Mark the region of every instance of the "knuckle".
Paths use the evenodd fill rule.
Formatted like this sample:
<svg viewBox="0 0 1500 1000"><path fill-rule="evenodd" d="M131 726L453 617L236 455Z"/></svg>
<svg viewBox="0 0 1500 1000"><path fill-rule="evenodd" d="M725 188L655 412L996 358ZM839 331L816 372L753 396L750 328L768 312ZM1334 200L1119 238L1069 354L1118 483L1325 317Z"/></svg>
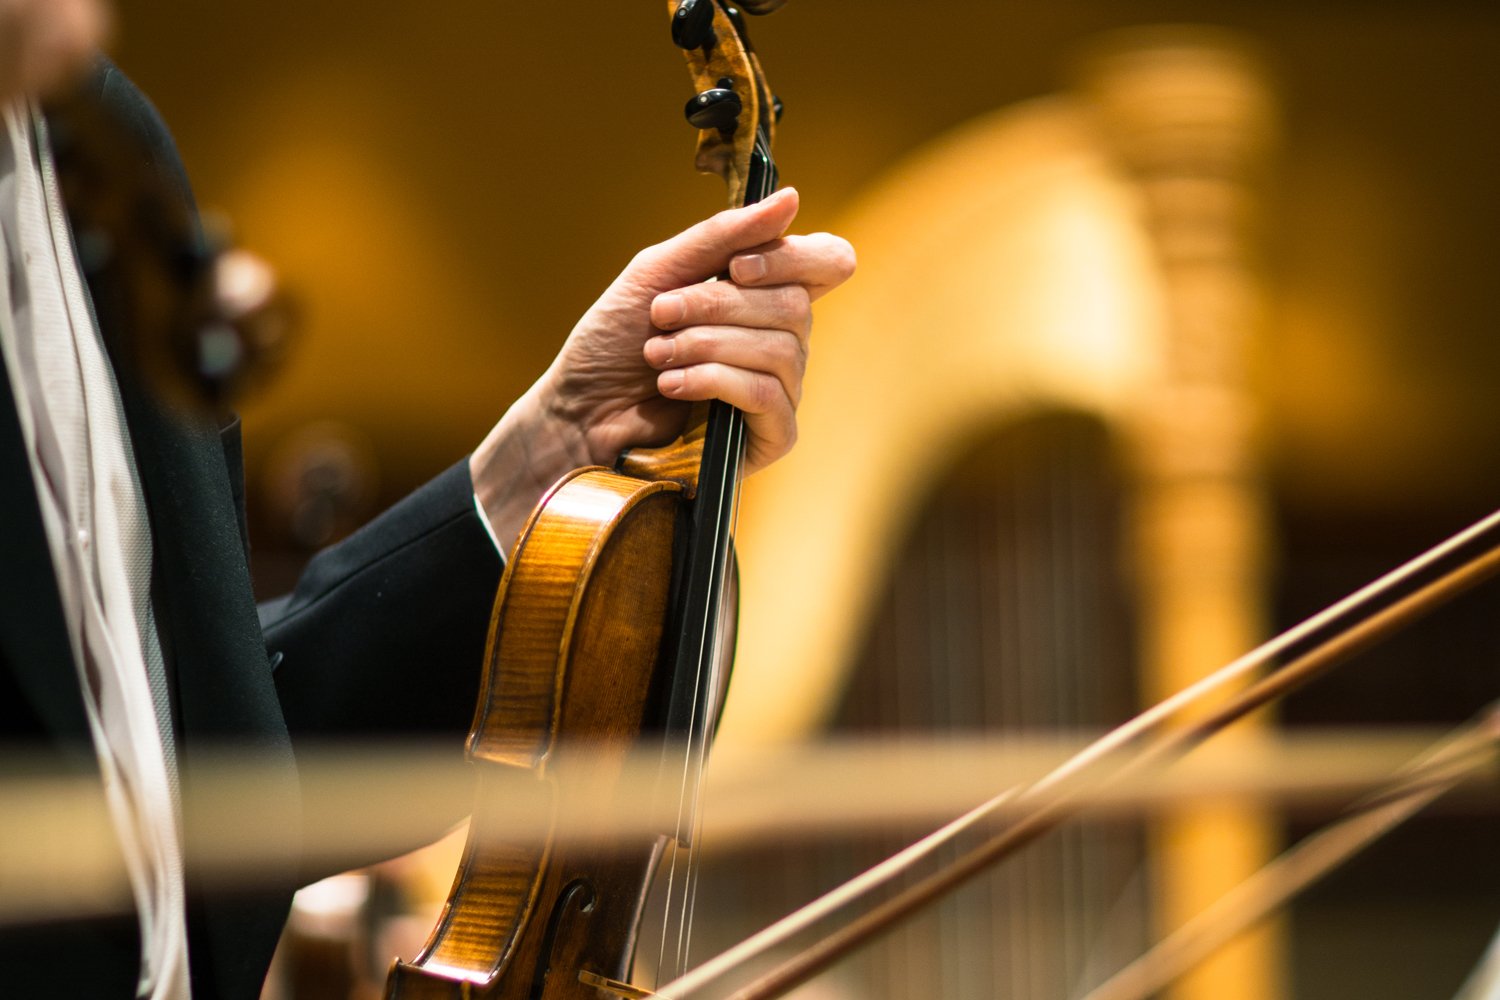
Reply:
<svg viewBox="0 0 1500 1000"><path fill-rule="evenodd" d="M810 313L810 296L808 291L802 284L790 284L781 286L777 289L779 312L800 322Z"/></svg>
<svg viewBox="0 0 1500 1000"><path fill-rule="evenodd" d="M708 282L697 287L698 313L705 322L721 322L730 314L736 289L729 282Z"/></svg>
<svg viewBox="0 0 1500 1000"><path fill-rule="evenodd" d="M801 237L787 236L771 240L745 252L751 252L763 254L774 260L787 256L791 252L795 250Z"/></svg>
<svg viewBox="0 0 1500 1000"><path fill-rule="evenodd" d="M729 214L732 210L725 209L701 220L684 231L685 235L690 235L694 238L710 242L716 239L720 233L729 224Z"/></svg>
<svg viewBox="0 0 1500 1000"><path fill-rule="evenodd" d="M664 244L654 244L640 250L633 256L627 269L633 271L651 269L655 266L665 251Z"/></svg>
<svg viewBox="0 0 1500 1000"><path fill-rule="evenodd" d="M752 395L759 412L767 412L771 410L777 401L777 397L782 394L780 382L772 376L759 372L752 380Z"/></svg>
<svg viewBox="0 0 1500 1000"><path fill-rule="evenodd" d="M783 366L795 371L799 366L802 359L802 349L800 341L794 336L789 334L782 334L774 339L772 348L773 356Z"/></svg>
<svg viewBox="0 0 1500 1000"><path fill-rule="evenodd" d="M768 462L774 461L786 455L791 451L798 439L798 430L795 413L773 415L758 422L757 429L758 444Z"/></svg>
<svg viewBox="0 0 1500 1000"><path fill-rule="evenodd" d="M731 239L733 234L739 226L739 219L744 215L744 209L724 209L704 220L695 227L697 234L706 246L719 246Z"/></svg>
<svg viewBox="0 0 1500 1000"><path fill-rule="evenodd" d="M700 327L688 327L677 332L674 336L675 355L674 360L683 363L694 363L702 357L704 344L708 339Z"/></svg>

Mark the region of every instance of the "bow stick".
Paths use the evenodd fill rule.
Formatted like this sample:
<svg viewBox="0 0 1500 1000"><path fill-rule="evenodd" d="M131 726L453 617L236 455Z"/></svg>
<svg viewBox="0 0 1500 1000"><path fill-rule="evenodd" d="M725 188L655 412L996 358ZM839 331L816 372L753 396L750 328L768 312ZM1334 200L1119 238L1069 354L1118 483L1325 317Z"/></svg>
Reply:
<svg viewBox="0 0 1500 1000"><path fill-rule="evenodd" d="M1126 772L1175 759L1250 712L1272 702L1500 572L1500 515L1498 511L1120 726L1033 785L1006 790L964 816L662 988L658 995L679 1000L915 867L933 852L1004 808L1022 815L1001 833L730 994L728 1000L772 1000L799 986L853 951L1080 812L1086 797L1078 793L1102 766L1137 741L1155 736L1158 740L1124 768ZM1171 720L1270 663L1286 657L1292 658L1193 724L1157 735Z"/></svg>
<svg viewBox="0 0 1500 1000"><path fill-rule="evenodd" d="M1386 789L1353 806L1346 817L1308 837L1236 887L1090 993L1083 1000L1145 1000L1210 956L1213 952L1452 789L1490 759L1489 755L1500 736L1500 709L1491 708L1481 721L1456 731Z"/></svg>

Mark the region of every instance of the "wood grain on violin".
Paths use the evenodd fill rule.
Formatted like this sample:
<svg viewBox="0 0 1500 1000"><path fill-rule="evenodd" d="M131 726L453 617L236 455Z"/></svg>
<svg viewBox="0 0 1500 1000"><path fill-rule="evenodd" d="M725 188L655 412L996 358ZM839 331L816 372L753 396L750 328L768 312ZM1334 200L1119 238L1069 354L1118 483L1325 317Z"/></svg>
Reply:
<svg viewBox="0 0 1500 1000"><path fill-rule="evenodd" d="M671 482L644 482L596 467L573 472L547 493L524 530L498 592L469 754L483 776L498 769L525 769L563 796L548 765L561 735L588 745L592 767L588 793L608 798L608 788L640 728L659 654L672 567L672 542L680 486ZM580 967L617 979L627 976L639 906L660 841L592 850L505 842L503 806L481 788L478 811L451 897L425 951L411 964L397 964L387 987L390 998L596 996L596 991L577 982ZM566 977L548 976L554 966L575 970ZM534 912L541 900L550 912Z"/></svg>
<svg viewBox="0 0 1500 1000"><path fill-rule="evenodd" d="M684 499L695 497L707 425L708 407L706 403L694 405L688 428L682 436L672 443L660 448L633 448L622 453L617 464L617 471L624 475L651 481L670 481L678 483L683 489Z"/></svg>
<svg viewBox="0 0 1500 1000"><path fill-rule="evenodd" d="M518 539L501 582L489 633L481 692L467 749L482 786L459 871L438 926L414 962L396 964L387 981L386 1000L553 1000L637 995L629 983L641 910L658 861L672 870L664 910L679 932L663 927L663 940L675 939L674 968L680 973L687 962L686 927L691 915L702 767L717 720L733 650L738 607L732 539L744 445L744 415L720 401L694 406L682 438L664 448L628 451L615 471L594 467L571 472L544 496ZM688 103L688 118L700 124L698 166L725 177L733 206L760 199L776 187L776 169L771 157L774 100L750 48L739 11L721 0L683 0L673 5L672 38L684 51L699 94ZM674 797L676 822L653 837L594 845L507 839L504 804L487 792L519 771L544 785L554 806L596 801L600 809L632 808L614 790L627 754L650 738L662 749L663 796ZM558 756L580 746L589 754L585 788L559 778ZM779 7L777 0L761 0L751 12Z"/></svg>
<svg viewBox="0 0 1500 1000"><path fill-rule="evenodd" d="M725 179L730 207L745 204L749 181L749 169L759 127L765 127L767 146L774 142L774 115L764 114L771 101L758 60L738 19L739 15L714 0L668 0L674 15L674 37L685 49L690 74L700 95L711 91L732 90L738 110L729 128L701 128L695 162L699 172L715 174ZM678 21L695 18L703 22L696 35L683 36ZM767 13L782 4L745 5L751 13Z"/></svg>

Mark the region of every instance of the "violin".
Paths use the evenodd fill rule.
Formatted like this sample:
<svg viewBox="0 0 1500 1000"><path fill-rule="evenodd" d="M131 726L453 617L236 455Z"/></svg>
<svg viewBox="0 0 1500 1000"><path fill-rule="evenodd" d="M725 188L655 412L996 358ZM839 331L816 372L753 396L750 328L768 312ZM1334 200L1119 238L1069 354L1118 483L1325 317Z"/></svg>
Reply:
<svg viewBox="0 0 1500 1000"><path fill-rule="evenodd" d="M1041 779L1009 789L709 961L685 972L698 836L698 786L732 661L736 604L733 531L744 438L742 414L718 401L697 407L682 438L664 448L628 451L614 466L577 469L551 488L523 528L497 592L468 756L479 772L479 792L460 869L439 922L418 958L392 966L386 1000L686 999L711 984L731 1000L776 1000L1080 812L1088 800L1083 791L1136 769L1171 762L1237 720L1337 665L1500 570L1499 513L1118 727ZM726 180L732 207L762 199L777 185L771 152L780 105L767 86L741 14L769 13L781 0L732 5L725 0L681 0L671 5L671 38L684 49L697 91L684 110L699 134L697 166ZM616 809L609 790L631 754L661 745L660 795L676 797L676 824L639 841L509 840L495 790L519 772L536 780L555 805L579 791L560 782L561 761L576 744L587 746L590 802ZM670 866L658 977L670 980L650 991L631 984L640 925L654 874ZM724 983L840 911L874 902L862 913L726 992ZM1162 985L1158 962L1108 996L1136 1000ZM940 848L979 842L911 885L897 880L931 866ZM1391 800L1406 809L1412 789L1398 784ZM1500 738L1498 722L1480 734L1489 744ZM1416 793L1429 794L1430 776L1422 771Z"/></svg>
<svg viewBox="0 0 1500 1000"><path fill-rule="evenodd" d="M629 982L646 896L658 867L669 866L662 966L683 971L695 878L701 774L732 664L737 609L733 533L745 439L743 414L716 400L695 406L683 436L663 448L627 450L613 468L585 467L569 473L545 494L521 531L499 585L487 641L479 698L465 753L478 772L478 795L458 873L440 918L421 953L410 963L396 962L387 978L386 1000L642 996ZM671 38L684 51L697 92L684 111L699 133L696 166L726 180L731 208L755 202L774 192L778 177L771 153L779 107L764 80L741 13L767 14L785 1L682 0L671 5ZM568 791L557 778L567 746L587 746L590 794L605 804L628 755L653 744L662 746L661 792L677 822L647 841L601 845L507 839L502 809L489 791L521 772L538 782L555 807Z"/></svg>

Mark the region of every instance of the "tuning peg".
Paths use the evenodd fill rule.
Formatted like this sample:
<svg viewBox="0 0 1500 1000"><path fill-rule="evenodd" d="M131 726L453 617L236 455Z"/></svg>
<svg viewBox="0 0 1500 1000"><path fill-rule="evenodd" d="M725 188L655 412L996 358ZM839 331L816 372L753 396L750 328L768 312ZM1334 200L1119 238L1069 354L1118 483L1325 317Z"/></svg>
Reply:
<svg viewBox="0 0 1500 1000"><path fill-rule="evenodd" d="M700 129L716 128L728 132L734 129L742 109L742 102L734 90L726 86L730 81L720 80L720 86L701 92L689 100L685 108L685 116L690 124Z"/></svg>
<svg viewBox="0 0 1500 1000"><path fill-rule="evenodd" d="M711 43L715 38L713 24L714 4L717 0L680 0L671 20L672 41L682 49L696 49Z"/></svg>

